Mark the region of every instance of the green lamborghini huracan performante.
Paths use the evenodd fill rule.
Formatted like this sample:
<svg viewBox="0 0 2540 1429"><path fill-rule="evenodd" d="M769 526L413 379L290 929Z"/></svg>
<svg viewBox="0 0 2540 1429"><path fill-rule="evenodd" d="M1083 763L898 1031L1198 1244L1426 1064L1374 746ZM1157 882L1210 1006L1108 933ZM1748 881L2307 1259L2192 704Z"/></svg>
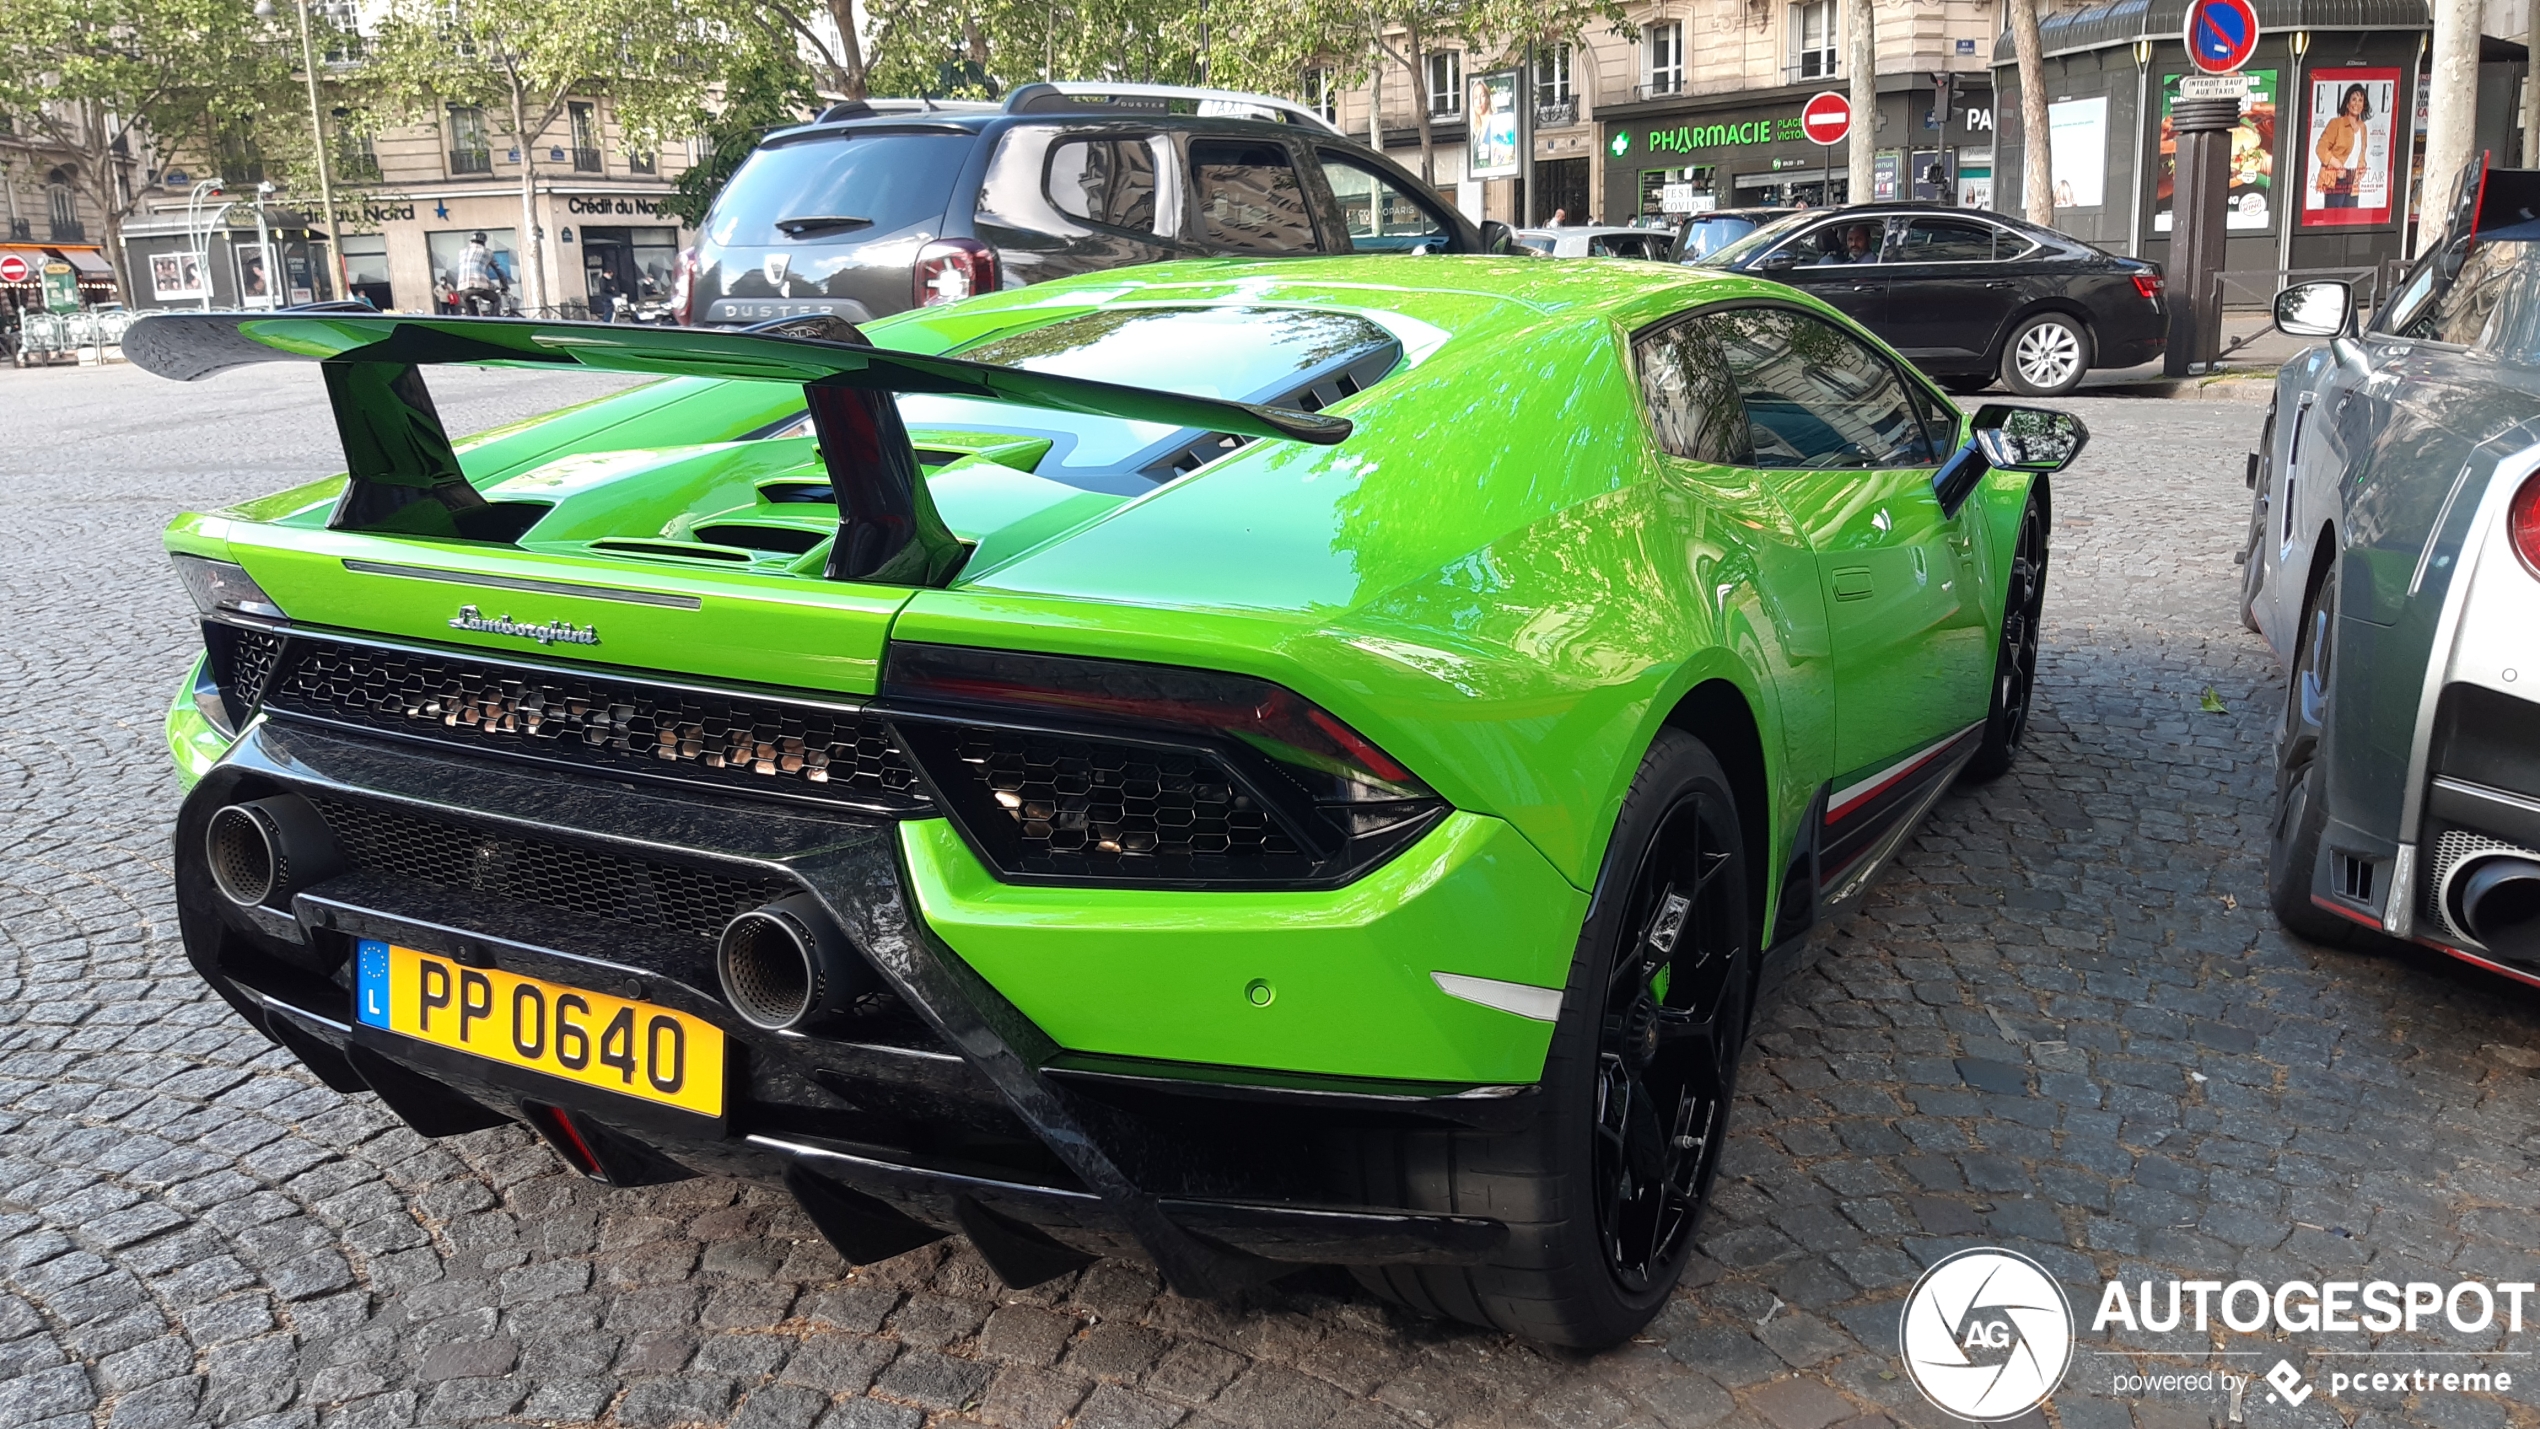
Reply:
<svg viewBox="0 0 2540 1429"><path fill-rule="evenodd" d="M1474 256L1174 263L1051 283L855 326L818 316L742 332L298 312L149 316L126 339L135 362L181 380L279 358L320 364L350 474L171 525L165 540L202 615L205 647L167 722L186 797L174 844L184 943L205 980L333 1087L369 1090L426 1136L524 1121L584 1176L623 1186L709 1173L781 1182L849 1262L874 1262L958 1231L1008 1284L1036 1284L1106 1254L1145 1254L1181 1293L1218 1294L1307 1265L1342 1265L1401 1305L1571 1346L1614 1344L1654 1315L1690 1255L1754 1008L1959 772L1998 773L2014 757L2029 703L2047 554L2047 479L2086 439L2069 415L1991 407L1970 420L1880 343L1815 301L1741 275ZM446 363L611 370L666 379L463 443L442 430L425 375Z"/></svg>

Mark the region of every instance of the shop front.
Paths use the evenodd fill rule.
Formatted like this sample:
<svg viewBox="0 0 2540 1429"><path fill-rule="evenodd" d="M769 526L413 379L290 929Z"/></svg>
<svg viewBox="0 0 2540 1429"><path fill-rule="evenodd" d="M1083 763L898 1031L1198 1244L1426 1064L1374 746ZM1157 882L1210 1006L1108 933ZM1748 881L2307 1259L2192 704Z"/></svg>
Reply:
<svg viewBox="0 0 2540 1429"><path fill-rule="evenodd" d="M203 231L192 228L182 214L156 214L126 221L121 233L133 290L128 305L136 309L194 308L251 309L330 300L333 296L332 267L324 228L299 211L268 209L261 232L251 209L242 216L234 207L223 222Z"/></svg>
<svg viewBox="0 0 2540 1429"><path fill-rule="evenodd" d="M113 269L95 245L0 242L0 328L13 322L17 314L47 311L66 285L80 307L94 307L119 301ZM45 287L48 271L53 277L55 298L49 298Z"/></svg>
<svg viewBox="0 0 2540 1429"><path fill-rule="evenodd" d="M455 312L460 261L475 234L485 235L502 308L517 313L529 301L524 269L529 253L520 231L522 208L517 188L457 187L407 195L356 195L343 205L348 289L384 310ZM694 239L660 209L661 188L635 192L611 187L543 187L536 202L551 308L562 317L606 316L622 305L664 301L672 288L680 248Z"/></svg>
<svg viewBox="0 0 2540 1429"><path fill-rule="evenodd" d="M2429 12L2422 0L2361 0L2330 13L2296 0L2254 0L2263 36L2243 72L2248 86L2232 141L2226 208L2225 269L2249 277L2226 287L2226 302L2262 302L2283 270L2371 271L2407 253L2413 222L2427 200L2421 185ZM2105 248L2168 263L2177 147L2169 114L2189 65L2182 39L2184 0L2164 0L2146 7L2101 7L2043 19L2055 228ZM2523 47L2490 37L2483 41L2472 151L2519 152L2512 105ZM2006 35L1994 53L2003 114L2010 119L1991 207L2019 212L2027 146L2014 131L2020 106L2016 67Z"/></svg>
<svg viewBox="0 0 2540 1429"><path fill-rule="evenodd" d="M1922 75L1882 76L1877 114L1865 134L1860 123L1846 142L1820 147L1803 133L1799 115L1808 98L1829 86L1821 82L1772 90L1654 100L1599 108L1605 163L1604 213L1609 222L1664 223L1694 212L1737 208L1819 206L1856 201L1848 181L1850 143L1873 145L1873 193L1858 196L1862 201L1908 199L1978 205L1989 191L1992 157L1992 98L1984 75Z"/></svg>

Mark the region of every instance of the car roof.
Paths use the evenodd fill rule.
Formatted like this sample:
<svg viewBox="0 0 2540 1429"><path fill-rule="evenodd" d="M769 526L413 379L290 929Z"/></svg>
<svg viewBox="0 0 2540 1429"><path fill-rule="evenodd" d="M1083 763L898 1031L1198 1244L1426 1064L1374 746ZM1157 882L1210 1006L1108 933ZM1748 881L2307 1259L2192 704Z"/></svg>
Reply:
<svg viewBox="0 0 2540 1429"><path fill-rule="evenodd" d="M761 141L762 145L820 137L841 137L865 130L905 132L912 128L981 132L992 126L1033 125L1063 126L1132 123L1148 126L1263 135L1299 136L1318 141L1362 142L1338 131L1270 118L1226 113L1183 113L1155 108L1087 104L1070 110L1015 108L1010 103L940 100L873 100L858 105L836 104L809 122L769 131Z"/></svg>
<svg viewBox="0 0 2540 1429"><path fill-rule="evenodd" d="M1665 230L1640 228L1621 225L1564 225L1557 227L1527 228L1516 230L1522 236L1539 237L1590 236L1612 234L1665 233Z"/></svg>

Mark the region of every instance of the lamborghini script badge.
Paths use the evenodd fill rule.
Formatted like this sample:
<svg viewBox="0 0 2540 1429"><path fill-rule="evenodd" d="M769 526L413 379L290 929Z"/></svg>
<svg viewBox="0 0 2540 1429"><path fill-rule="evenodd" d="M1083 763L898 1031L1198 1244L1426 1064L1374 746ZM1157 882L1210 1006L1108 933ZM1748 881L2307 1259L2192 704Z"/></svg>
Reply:
<svg viewBox="0 0 2540 1429"><path fill-rule="evenodd" d="M452 629L532 640L542 645L560 643L596 646L600 641L593 626L576 626L568 622L518 623L507 614L491 617L484 615L478 606L469 604L461 607L457 615L448 622Z"/></svg>

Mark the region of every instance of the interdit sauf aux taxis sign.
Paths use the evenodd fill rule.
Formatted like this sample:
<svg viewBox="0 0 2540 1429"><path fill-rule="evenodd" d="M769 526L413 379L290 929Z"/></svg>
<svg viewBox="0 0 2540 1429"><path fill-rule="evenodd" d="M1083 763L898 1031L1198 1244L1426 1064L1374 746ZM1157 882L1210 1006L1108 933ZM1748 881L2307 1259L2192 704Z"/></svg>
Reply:
<svg viewBox="0 0 2540 1429"><path fill-rule="evenodd" d="M2062 1285L2036 1261L2003 1249L1972 1249L1949 1256L1924 1272L1899 1315L1899 1350L1908 1377L1935 1407L1970 1422L1994 1422L2024 1415L2063 1389L2096 1397L2206 1404L2222 1424L2263 1423L2268 1405L2296 1409L2317 1394L2361 1407L2426 1411L2435 1397L2517 1398L2516 1381L2537 1375L2520 1340L2527 1316L2540 1317L2540 1284L2505 1281L2135 1279L2103 1282L2084 1330ZM2174 1349L2155 1337L2179 1336Z"/></svg>

